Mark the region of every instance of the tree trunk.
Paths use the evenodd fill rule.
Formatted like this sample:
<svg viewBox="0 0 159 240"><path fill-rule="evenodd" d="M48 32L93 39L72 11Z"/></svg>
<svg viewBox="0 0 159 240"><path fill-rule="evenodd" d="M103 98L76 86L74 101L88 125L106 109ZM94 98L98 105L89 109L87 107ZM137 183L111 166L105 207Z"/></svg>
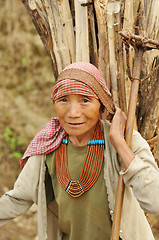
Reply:
<svg viewBox="0 0 159 240"><path fill-rule="evenodd" d="M87 0L22 0L29 12L40 36L44 44L45 48L51 59L54 74L56 78L63 68L70 63L77 61L89 61L98 67L105 77L107 85L113 96L114 103L126 112L129 99L130 83L127 73L125 46L122 42L119 31L130 33L157 40L159 40L159 0L153 0L122 0L115 1L109 0L95 0L93 1ZM157 150L158 143L159 129L159 103L158 99L159 93L159 74L157 70L152 76L139 85L139 96L136 117L136 127L144 137L148 140L157 159L158 159ZM159 64L158 49L145 52L143 58L142 63L141 78L143 78L153 70ZM132 72L134 59L134 50L130 45L129 52L130 72Z"/></svg>

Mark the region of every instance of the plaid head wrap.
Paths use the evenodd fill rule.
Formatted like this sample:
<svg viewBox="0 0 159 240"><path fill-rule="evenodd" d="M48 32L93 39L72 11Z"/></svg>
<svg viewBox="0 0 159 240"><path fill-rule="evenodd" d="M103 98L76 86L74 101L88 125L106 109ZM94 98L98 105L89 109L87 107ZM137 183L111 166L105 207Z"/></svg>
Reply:
<svg viewBox="0 0 159 240"><path fill-rule="evenodd" d="M51 97L53 101L59 98L68 94L78 94L90 96L100 100L103 105L108 111L109 113L113 114L115 108L112 100L111 95L106 85L105 81L103 77L97 68L93 65L89 63L83 62L78 62L69 65L60 73L56 83L53 89ZM24 166L29 156L40 154L47 154L57 149L60 144L62 140L67 134L63 128L62 128L58 119L54 117L34 138L31 142L26 151L23 157L20 162L21 162L21 167L25 167Z"/></svg>
<svg viewBox="0 0 159 240"><path fill-rule="evenodd" d="M51 97L53 101L54 101L59 98L69 94L79 94L94 97L100 100L103 105L108 111L109 113L113 114L115 109L114 106L109 89L107 88L106 83L102 75L97 68L93 65L89 63L85 62L77 62L67 66L59 75L55 85L53 88Z"/></svg>
<svg viewBox="0 0 159 240"><path fill-rule="evenodd" d="M96 98L97 100L98 98L98 97L92 89L87 85L82 82L72 79L65 79L63 80L58 82L54 87L52 92L51 97L53 101L53 102L57 99L70 94L76 94L83 95Z"/></svg>

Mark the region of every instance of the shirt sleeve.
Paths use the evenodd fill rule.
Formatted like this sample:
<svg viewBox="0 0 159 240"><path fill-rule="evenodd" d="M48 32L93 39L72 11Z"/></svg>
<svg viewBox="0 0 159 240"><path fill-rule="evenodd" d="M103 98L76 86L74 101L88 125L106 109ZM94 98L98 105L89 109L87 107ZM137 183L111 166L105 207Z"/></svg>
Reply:
<svg viewBox="0 0 159 240"><path fill-rule="evenodd" d="M39 158L37 161L36 156L34 157L30 157L27 162L16 181L13 190L12 190L4 194L0 199L0 226L4 224L10 220L28 211L32 204L37 202L39 176L40 172L40 163Z"/></svg>
<svg viewBox="0 0 159 240"><path fill-rule="evenodd" d="M159 170L154 158L147 143L141 136L138 132L134 131L132 142L132 150L135 154L135 158L134 158L129 166L126 171L121 171L120 174L122 174L125 185L132 188L133 193L140 205L143 210L152 213L158 214L159 212L159 198L158 200L159 192Z"/></svg>

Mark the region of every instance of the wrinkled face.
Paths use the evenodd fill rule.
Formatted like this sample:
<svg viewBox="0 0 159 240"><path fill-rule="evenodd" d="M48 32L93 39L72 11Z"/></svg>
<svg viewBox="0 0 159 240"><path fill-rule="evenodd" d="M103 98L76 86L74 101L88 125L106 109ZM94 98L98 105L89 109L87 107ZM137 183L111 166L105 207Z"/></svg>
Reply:
<svg viewBox="0 0 159 240"><path fill-rule="evenodd" d="M55 109L60 122L62 126L69 135L70 136L74 137L81 138L84 140L89 140L91 136L92 136L96 126L97 121L98 123L100 113L100 109L101 105L98 99L81 95L74 94L70 94L70 95L65 96L55 100Z"/></svg>

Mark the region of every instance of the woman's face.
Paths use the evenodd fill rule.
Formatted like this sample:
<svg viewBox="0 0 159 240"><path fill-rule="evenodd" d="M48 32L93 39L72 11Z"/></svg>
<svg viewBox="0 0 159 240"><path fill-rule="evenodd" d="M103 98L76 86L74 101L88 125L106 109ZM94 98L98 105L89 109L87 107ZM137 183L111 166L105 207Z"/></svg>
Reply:
<svg viewBox="0 0 159 240"><path fill-rule="evenodd" d="M96 98L89 97L82 95L72 94L60 98L55 101L55 109L60 122L62 126L69 135L70 140L76 145L78 145L81 141L83 145L86 144L93 134L94 131L97 123L99 119L100 111L101 104L100 104L99 100L95 99Z"/></svg>

